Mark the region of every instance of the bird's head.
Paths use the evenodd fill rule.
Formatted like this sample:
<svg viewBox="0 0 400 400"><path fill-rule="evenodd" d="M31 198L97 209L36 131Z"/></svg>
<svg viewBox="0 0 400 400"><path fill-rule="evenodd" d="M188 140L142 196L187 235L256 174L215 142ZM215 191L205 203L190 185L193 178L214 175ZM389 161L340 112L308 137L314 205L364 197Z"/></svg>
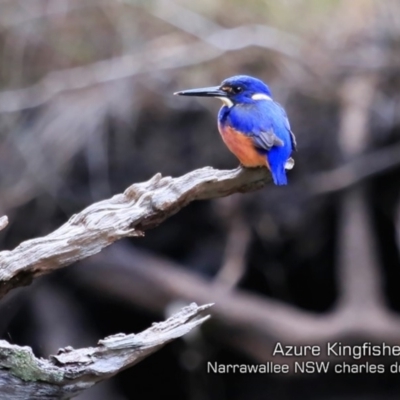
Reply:
<svg viewBox="0 0 400 400"><path fill-rule="evenodd" d="M251 104L261 100L272 100L272 95L269 87L260 80L250 76L241 75L228 78L223 81L220 86L209 87L180 91L173 94L178 95L188 96L209 97L216 97L223 101L223 103L229 107L231 107L236 104Z"/></svg>

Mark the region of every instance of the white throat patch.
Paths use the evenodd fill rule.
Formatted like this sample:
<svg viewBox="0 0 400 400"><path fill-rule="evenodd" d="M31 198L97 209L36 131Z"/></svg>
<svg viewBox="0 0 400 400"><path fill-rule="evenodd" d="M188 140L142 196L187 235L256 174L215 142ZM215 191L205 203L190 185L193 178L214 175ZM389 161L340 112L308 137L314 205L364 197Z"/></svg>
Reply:
<svg viewBox="0 0 400 400"><path fill-rule="evenodd" d="M255 93L257 94L253 94L251 98L254 100L265 100L272 101L272 98L269 96L265 94L261 93Z"/></svg>
<svg viewBox="0 0 400 400"><path fill-rule="evenodd" d="M221 100L224 104L225 105L230 108L231 107L233 106L233 103L229 98L225 97L216 97Z"/></svg>

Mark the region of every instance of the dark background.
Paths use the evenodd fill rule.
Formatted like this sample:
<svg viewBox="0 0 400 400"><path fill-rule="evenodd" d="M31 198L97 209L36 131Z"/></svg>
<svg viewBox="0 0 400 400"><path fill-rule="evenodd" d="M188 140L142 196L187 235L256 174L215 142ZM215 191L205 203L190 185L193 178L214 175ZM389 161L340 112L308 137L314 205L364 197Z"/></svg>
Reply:
<svg viewBox="0 0 400 400"><path fill-rule="evenodd" d="M217 84L224 78L238 74L256 75L270 85L275 99L285 107L298 142L294 169L289 172L289 187L268 186L257 192L193 203L142 238L125 239L96 256L37 280L31 286L11 291L0 303L0 336L12 343L32 346L36 355L45 357L64 346L91 346L104 336L120 332L139 332L193 300L200 304L215 302L211 319L201 329L173 343L136 366L80 395L79 400L172 398L193 400L296 399L398 399L400 380L396 374L301 374L275 375L207 374L207 362L251 364L270 361L291 363L307 359L271 357L277 340L290 345L316 344L324 347L327 341L353 345L365 342L400 344L399 250L400 238L400 4L394 0L298 0L274 1L204 0L200 1L0 0L0 213L9 217L10 225L0 233L1 249L11 249L24 240L48 234L91 203L119 194L132 183L149 179L155 174L178 176L207 165L223 169L237 168L238 162L224 146L217 131L216 116L220 105L215 100L174 97L173 91ZM396 358L338 357L329 362L393 364Z"/></svg>

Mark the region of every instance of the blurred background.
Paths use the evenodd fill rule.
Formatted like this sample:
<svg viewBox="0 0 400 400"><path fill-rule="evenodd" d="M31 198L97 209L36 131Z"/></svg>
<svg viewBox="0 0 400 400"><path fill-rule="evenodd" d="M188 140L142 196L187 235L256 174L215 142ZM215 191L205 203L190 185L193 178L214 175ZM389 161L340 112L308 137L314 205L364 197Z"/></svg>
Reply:
<svg viewBox="0 0 400 400"><path fill-rule="evenodd" d="M207 362L251 364L270 361L291 363L305 359L271 357L276 341L292 345L312 344L325 346L326 341L359 344L364 342L400 344L400 299L398 285L400 278L400 5L399 1L346 0L195 0L0 0L0 213L9 217L10 225L0 233L1 249L11 249L24 240L48 234L86 206L119 193L133 183L147 180L158 172L176 177L203 166L225 169L237 168L238 161L224 146L217 131L216 117L220 104L212 100L174 97L173 91L219 84L224 78L238 74L256 75L270 85L275 99L285 107L298 142L294 169L289 172L289 187L268 186L256 192L193 203L142 238L124 239L96 256L36 280L31 286L12 291L0 303L0 337L12 343L32 346L36 355L46 357L64 346L94 346L101 337L120 332L139 332L193 300L200 304L215 302L212 319L197 331L173 343L146 360L81 395L79 400L175 398L192 400L305 399L397 399L400 385L396 374L252 374L207 374ZM327 361L391 365L393 358L363 358L357 361L339 357Z"/></svg>

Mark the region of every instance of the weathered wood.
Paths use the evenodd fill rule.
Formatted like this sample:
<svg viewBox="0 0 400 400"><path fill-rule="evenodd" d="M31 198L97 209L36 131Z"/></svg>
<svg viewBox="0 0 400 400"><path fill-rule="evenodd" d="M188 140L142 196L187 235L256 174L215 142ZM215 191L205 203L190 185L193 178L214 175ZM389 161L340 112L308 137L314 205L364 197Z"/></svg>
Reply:
<svg viewBox="0 0 400 400"><path fill-rule="evenodd" d="M125 237L143 235L145 230L156 226L194 200L207 199L225 196L237 192L246 192L260 188L272 179L266 168L252 169L237 168L231 171L221 171L206 167L177 178L163 177L158 174L148 181L132 185L123 193L106 200L93 204L71 218L58 229L46 236L23 242L13 250L0 252L0 298L13 288L28 284L36 277L68 265L97 253L114 242ZM208 318L195 319L208 305L199 307L194 303L166 321L158 324L137 335L118 334L101 340L97 347L76 350L67 347L45 360L36 358L30 348L10 344L0 340L0 398L15 399L68 399L99 382L140 361L170 341L185 334ZM7 225L7 216L0 219L0 229Z"/></svg>
<svg viewBox="0 0 400 400"><path fill-rule="evenodd" d="M0 398L9 400L62 399L71 399L95 384L114 375L120 371L137 363L156 351L171 341L186 334L209 318L209 316L199 317L203 311L212 305L197 306L194 302L165 321L154 324L148 329L138 334L119 334L111 336L99 341L98 346L79 349L67 348L59 350L58 354L50 356L49 359L39 359L34 356L31 348L12 345L0 339Z"/></svg>
<svg viewBox="0 0 400 400"><path fill-rule="evenodd" d="M58 229L46 236L23 242L13 250L0 252L0 298L13 288L29 284L35 277L68 265L97 253L107 246L124 237L143 235L144 230L153 228L191 202L196 200L222 197L237 192L246 192L260 188L271 180L269 171L265 168L250 169L220 170L204 167L177 178L163 177L159 173L146 182L135 184L126 189L124 193L116 195L109 199L95 203L72 217Z"/></svg>

